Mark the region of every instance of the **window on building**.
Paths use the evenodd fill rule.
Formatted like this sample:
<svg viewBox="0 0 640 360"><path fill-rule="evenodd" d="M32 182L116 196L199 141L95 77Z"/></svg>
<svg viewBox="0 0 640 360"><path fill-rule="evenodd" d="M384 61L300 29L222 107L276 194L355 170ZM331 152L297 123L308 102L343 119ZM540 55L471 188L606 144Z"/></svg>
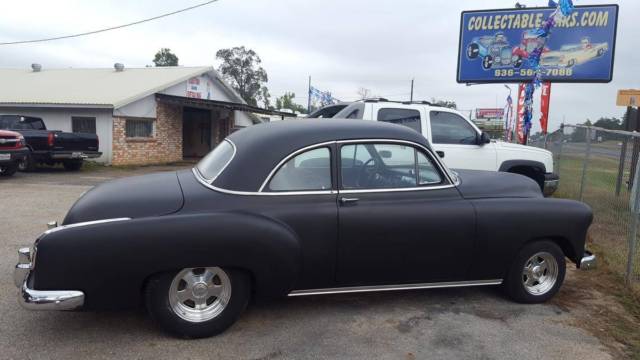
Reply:
<svg viewBox="0 0 640 360"><path fill-rule="evenodd" d="M154 121L145 119L126 119L125 129L126 137L131 138L149 138L153 137L153 129Z"/></svg>
<svg viewBox="0 0 640 360"><path fill-rule="evenodd" d="M77 133L87 133L96 134L96 117L72 117L72 132Z"/></svg>
<svg viewBox="0 0 640 360"><path fill-rule="evenodd" d="M379 110L377 120L379 121L397 124L406 126L420 133L421 133L421 125L420 112L416 110L408 109L388 108L384 108Z"/></svg>

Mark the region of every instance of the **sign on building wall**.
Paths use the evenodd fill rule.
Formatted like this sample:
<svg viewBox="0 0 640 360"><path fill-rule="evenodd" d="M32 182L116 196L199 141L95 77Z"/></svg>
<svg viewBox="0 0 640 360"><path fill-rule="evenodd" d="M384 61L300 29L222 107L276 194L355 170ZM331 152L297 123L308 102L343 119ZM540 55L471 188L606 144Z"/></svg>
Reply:
<svg viewBox="0 0 640 360"><path fill-rule="evenodd" d="M213 83L208 77L204 76L200 76L189 79L186 84L187 87L186 92L186 97L193 98L210 100L212 99Z"/></svg>
<svg viewBox="0 0 640 360"><path fill-rule="evenodd" d="M477 109L476 110L476 119L502 119L504 116L504 109L502 108L479 108Z"/></svg>
<svg viewBox="0 0 640 360"><path fill-rule="evenodd" d="M535 32L552 12L553 8L526 8L476 11L464 11L461 16L457 77L459 83L500 83L530 81L535 73L528 61L529 54L543 41ZM543 80L558 82L610 82L612 78L617 25L618 5L601 5L597 6L577 6L570 16L557 22L546 43L540 59Z"/></svg>

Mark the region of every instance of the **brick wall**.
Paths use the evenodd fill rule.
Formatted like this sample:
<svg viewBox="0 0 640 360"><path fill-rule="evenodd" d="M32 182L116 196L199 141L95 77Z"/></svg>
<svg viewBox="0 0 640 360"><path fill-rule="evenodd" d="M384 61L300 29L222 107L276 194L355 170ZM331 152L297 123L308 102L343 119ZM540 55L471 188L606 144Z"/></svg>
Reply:
<svg viewBox="0 0 640 360"><path fill-rule="evenodd" d="M113 152L112 165L129 165L152 164L175 162L182 160L182 107L178 105L173 105L157 102L156 114L157 118L154 121L154 134L152 138L126 138L125 129L126 118L122 117L113 117Z"/></svg>

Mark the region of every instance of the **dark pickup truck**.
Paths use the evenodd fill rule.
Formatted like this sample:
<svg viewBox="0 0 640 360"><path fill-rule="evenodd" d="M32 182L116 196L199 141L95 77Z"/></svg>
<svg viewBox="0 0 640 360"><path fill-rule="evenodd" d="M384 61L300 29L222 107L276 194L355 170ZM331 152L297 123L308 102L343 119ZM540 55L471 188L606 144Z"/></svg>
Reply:
<svg viewBox="0 0 640 360"><path fill-rule="evenodd" d="M82 167L83 159L100 157L102 153L98 151L99 147L99 140L97 134L83 133L73 133L51 130L47 130L44 122L41 118L17 115L0 115L0 129L11 130L20 133L24 138L29 151L23 160L19 164L19 170L24 171L33 170L37 164L44 164L53 165L60 162L68 171L77 171Z"/></svg>

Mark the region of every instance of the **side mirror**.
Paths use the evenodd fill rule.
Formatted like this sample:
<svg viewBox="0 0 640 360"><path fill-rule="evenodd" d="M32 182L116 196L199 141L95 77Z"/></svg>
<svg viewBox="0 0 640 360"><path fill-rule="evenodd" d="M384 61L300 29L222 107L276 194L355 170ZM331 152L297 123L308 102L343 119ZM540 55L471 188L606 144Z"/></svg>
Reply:
<svg viewBox="0 0 640 360"><path fill-rule="evenodd" d="M378 154L382 157L380 158L388 159L392 157L392 152L388 150L382 150L378 152L380 153Z"/></svg>
<svg viewBox="0 0 640 360"><path fill-rule="evenodd" d="M482 132L479 137L478 141L478 145L483 145L491 142L491 140L489 136L486 132Z"/></svg>

